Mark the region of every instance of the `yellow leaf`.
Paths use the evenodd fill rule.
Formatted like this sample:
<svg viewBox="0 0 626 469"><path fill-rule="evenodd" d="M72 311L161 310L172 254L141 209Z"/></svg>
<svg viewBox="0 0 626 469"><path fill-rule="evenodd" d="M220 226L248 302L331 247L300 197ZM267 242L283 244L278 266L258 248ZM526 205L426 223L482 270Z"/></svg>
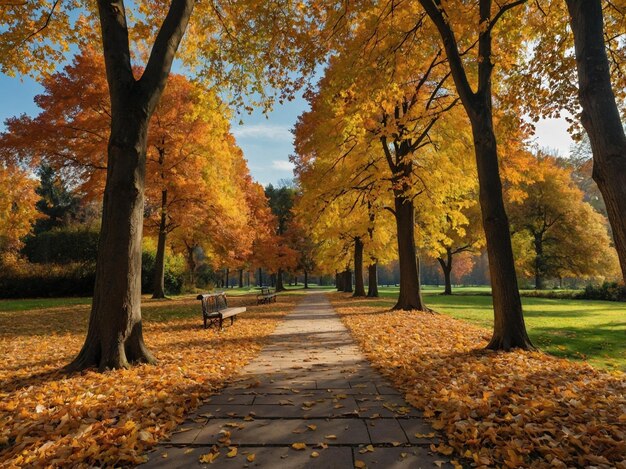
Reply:
<svg viewBox="0 0 626 469"><path fill-rule="evenodd" d="M301 442L297 442L292 444L291 447L296 450L303 450L306 448L306 444Z"/></svg>
<svg viewBox="0 0 626 469"><path fill-rule="evenodd" d="M315 458L319 457L319 452L315 451L313 451L310 456L311 458Z"/></svg>
<svg viewBox="0 0 626 469"><path fill-rule="evenodd" d="M253 462L255 459L255 455L254 453L250 453L252 454L247 455L246 460L249 462Z"/></svg>
<svg viewBox="0 0 626 469"><path fill-rule="evenodd" d="M220 454L219 451L215 453L211 452L204 455L200 456L199 461L201 463L206 463L210 464L214 462Z"/></svg>
<svg viewBox="0 0 626 469"><path fill-rule="evenodd" d="M229 458L232 458L236 456L238 452L238 451L237 447L231 447L229 452L228 452L226 456Z"/></svg>
<svg viewBox="0 0 626 469"><path fill-rule="evenodd" d="M332 434L328 435L325 435L324 439L335 439L337 438L336 435Z"/></svg>
<svg viewBox="0 0 626 469"><path fill-rule="evenodd" d="M365 462L361 460L355 460L354 467L358 469L363 469L367 467L367 466Z"/></svg>
<svg viewBox="0 0 626 469"><path fill-rule="evenodd" d="M309 425L307 425L307 428L312 431L315 431L317 428L317 426L313 424Z"/></svg>

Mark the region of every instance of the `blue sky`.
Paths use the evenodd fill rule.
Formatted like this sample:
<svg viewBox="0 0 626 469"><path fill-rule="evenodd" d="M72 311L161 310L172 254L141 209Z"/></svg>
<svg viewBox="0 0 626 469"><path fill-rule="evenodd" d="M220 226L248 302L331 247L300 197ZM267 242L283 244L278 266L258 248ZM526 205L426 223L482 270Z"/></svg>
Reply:
<svg viewBox="0 0 626 469"><path fill-rule="evenodd" d="M263 185L270 183L276 184L279 180L293 177L292 166L288 160L289 155L293 153L292 136L290 131L299 115L308 107L306 101L300 97L277 107L265 117L260 111L249 115L245 114L234 117L232 124L232 131L245 154L252 176ZM0 122L4 122L6 118L24 113L34 114L38 111L33 101L33 97L42 91L41 86L29 78L13 78L0 74ZM557 150L563 155L568 155L570 146L572 142L567 133L567 123L562 119L541 121L537 126L536 143L542 147L549 147ZM243 120L244 124L239 126L239 120ZM0 128L4 129L3 123Z"/></svg>

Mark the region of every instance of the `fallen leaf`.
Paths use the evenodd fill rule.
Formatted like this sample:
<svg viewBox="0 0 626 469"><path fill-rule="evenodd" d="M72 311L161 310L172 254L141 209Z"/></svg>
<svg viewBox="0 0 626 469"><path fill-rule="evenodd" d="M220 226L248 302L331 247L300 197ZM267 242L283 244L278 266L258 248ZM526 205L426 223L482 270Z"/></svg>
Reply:
<svg viewBox="0 0 626 469"><path fill-rule="evenodd" d="M212 464L219 455L220 454L219 452L213 453L215 452L211 452L200 456L199 461L201 463L205 463Z"/></svg>
<svg viewBox="0 0 626 469"><path fill-rule="evenodd" d="M238 451L237 447L231 447L230 446L229 451L226 455L228 458L232 458L236 456L237 456Z"/></svg>
<svg viewBox="0 0 626 469"><path fill-rule="evenodd" d="M302 450L306 449L307 444L300 442L296 442L291 445L292 448L296 450Z"/></svg>

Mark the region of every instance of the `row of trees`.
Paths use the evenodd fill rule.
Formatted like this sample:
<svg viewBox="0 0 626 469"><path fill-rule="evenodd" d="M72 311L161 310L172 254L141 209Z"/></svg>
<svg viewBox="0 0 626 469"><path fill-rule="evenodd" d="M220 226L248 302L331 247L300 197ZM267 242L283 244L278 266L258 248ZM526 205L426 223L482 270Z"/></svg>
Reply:
<svg viewBox="0 0 626 469"><path fill-rule="evenodd" d="M331 55L329 88L336 91L312 106L361 117L344 119L340 129L343 161L383 154L383 159L359 165L350 175L368 177L355 185L368 189L353 196L378 213L383 205L392 212L398 235L398 251L403 253L400 306L421 307L414 252L415 199L428 193L424 206L449 206L452 213L459 211L453 188L467 189L463 169L469 166L462 147L471 141L476 156L477 190L493 289L495 326L490 348L530 347L523 320L500 167L519 146L509 147L504 127L524 128L515 118L520 108L517 98L521 96L526 106L549 110L573 100L569 79L577 69L582 118L593 148L594 177L604 198L622 268L626 274L626 142L610 78L616 79L616 90L623 91L623 72L607 59L606 46L620 58L624 44L619 30L623 8L620 2L610 2L605 30L601 0L508 1L444 2L437 0L398 3L357 2L195 2L191 0L154 1L126 8L123 0L53 3L39 0L8 5L0 13L2 21L0 64L3 72L45 74L68 49L67 41L95 44L98 21L110 101L110 121L97 278L89 332L83 350L71 368L127 366L129 362L154 361L143 343L138 278L149 129L181 43L180 58L216 91L228 83L235 103L248 91L265 103L266 84L281 91L279 99L288 98L303 82L302 77ZM533 66L522 80L533 93L504 86L519 77L518 67L531 56ZM439 161L438 150L451 145L460 148ZM568 55L572 42L567 33L568 23L574 36L575 64ZM142 73L132 67L132 57L146 60ZM392 204L377 202L384 191L392 195ZM128 19L136 42L131 48ZM316 158L313 146L302 153ZM373 100L361 100L364 89Z"/></svg>
<svg viewBox="0 0 626 469"><path fill-rule="evenodd" d="M611 72L620 80L619 63L609 68L605 47L620 47L604 41L601 2L565 2L549 2L550 10L521 1L501 3L483 0L471 5L422 0L418 4L372 4L352 12L315 93L308 93L311 109L301 117L296 128L296 154L293 158L307 205L318 205L311 223L328 238L328 216L339 220L331 224L340 231L333 243L353 243L356 278L355 296L365 294L359 287L363 239L372 243L369 256L372 265L379 254L374 246L375 233L394 229L400 266L400 292L396 309L426 309L421 297L416 244L439 256L442 269L449 274L454 254L485 245L489 259L495 318L490 349L531 348L525 328L517 280L515 250L518 264L529 266L540 289L546 277L575 272L582 275L601 271L611 276L614 253L601 216L584 202L569 173L552 158L530 154L526 147L532 128L521 117L525 110L535 117L548 98L553 100L547 108L556 113L576 98L565 80L578 70L582 119L593 148L594 177L604 197L623 273L626 248L618 232L626 226L621 193L626 184L624 148L617 150L624 135L610 82ZM576 61L564 76L559 58L568 59L568 45L575 45ZM623 10L613 5L608 10L607 32L623 17ZM543 35L545 27L554 27L563 34L556 39L552 32ZM543 59L540 65L524 63L528 57ZM380 215L385 208L392 215L391 221ZM568 18L575 41L567 35ZM545 90L547 76L554 89ZM546 47L557 51L546 58ZM475 164L466 156L474 151ZM608 126L602 136L598 126ZM580 257L581 245L589 249ZM602 117L597 110L608 109Z"/></svg>

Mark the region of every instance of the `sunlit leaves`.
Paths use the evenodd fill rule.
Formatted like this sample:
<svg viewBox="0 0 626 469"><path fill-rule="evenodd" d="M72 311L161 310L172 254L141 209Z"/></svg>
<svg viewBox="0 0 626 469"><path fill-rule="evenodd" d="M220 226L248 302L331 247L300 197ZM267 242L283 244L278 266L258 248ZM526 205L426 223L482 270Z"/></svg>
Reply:
<svg viewBox="0 0 626 469"><path fill-rule="evenodd" d="M589 466L622 467L625 463L624 423L626 380L623 373L598 371L587 365L551 357L540 352L494 353L483 349L490 332L443 315L418 312L386 312L363 303L356 305L337 300L333 302L339 309L343 319L375 366L405 392L407 399L430 419L434 428L443 431L447 441L430 449L447 455L455 454L478 466L501 467L573 467Z"/></svg>
<svg viewBox="0 0 626 469"><path fill-rule="evenodd" d="M0 458L5 464L25 467L66 466L79 467L136 465L145 460L143 453L174 430L182 421L187 413L222 386L225 379L237 371L258 352L265 338L274 328L278 320L290 305L288 298L270 306L261 306L258 314L247 312L235 324L221 332L203 329L199 304L195 299L186 298L173 301L146 301L143 306L145 330L149 345L159 360L159 366L138 366L131 369L99 373L92 371L70 375L63 374L60 369L80 349L88 315L88 306L81 306L0 314L0 408ZM272 311L272 315L263 314L263 309Z"/></svg>

